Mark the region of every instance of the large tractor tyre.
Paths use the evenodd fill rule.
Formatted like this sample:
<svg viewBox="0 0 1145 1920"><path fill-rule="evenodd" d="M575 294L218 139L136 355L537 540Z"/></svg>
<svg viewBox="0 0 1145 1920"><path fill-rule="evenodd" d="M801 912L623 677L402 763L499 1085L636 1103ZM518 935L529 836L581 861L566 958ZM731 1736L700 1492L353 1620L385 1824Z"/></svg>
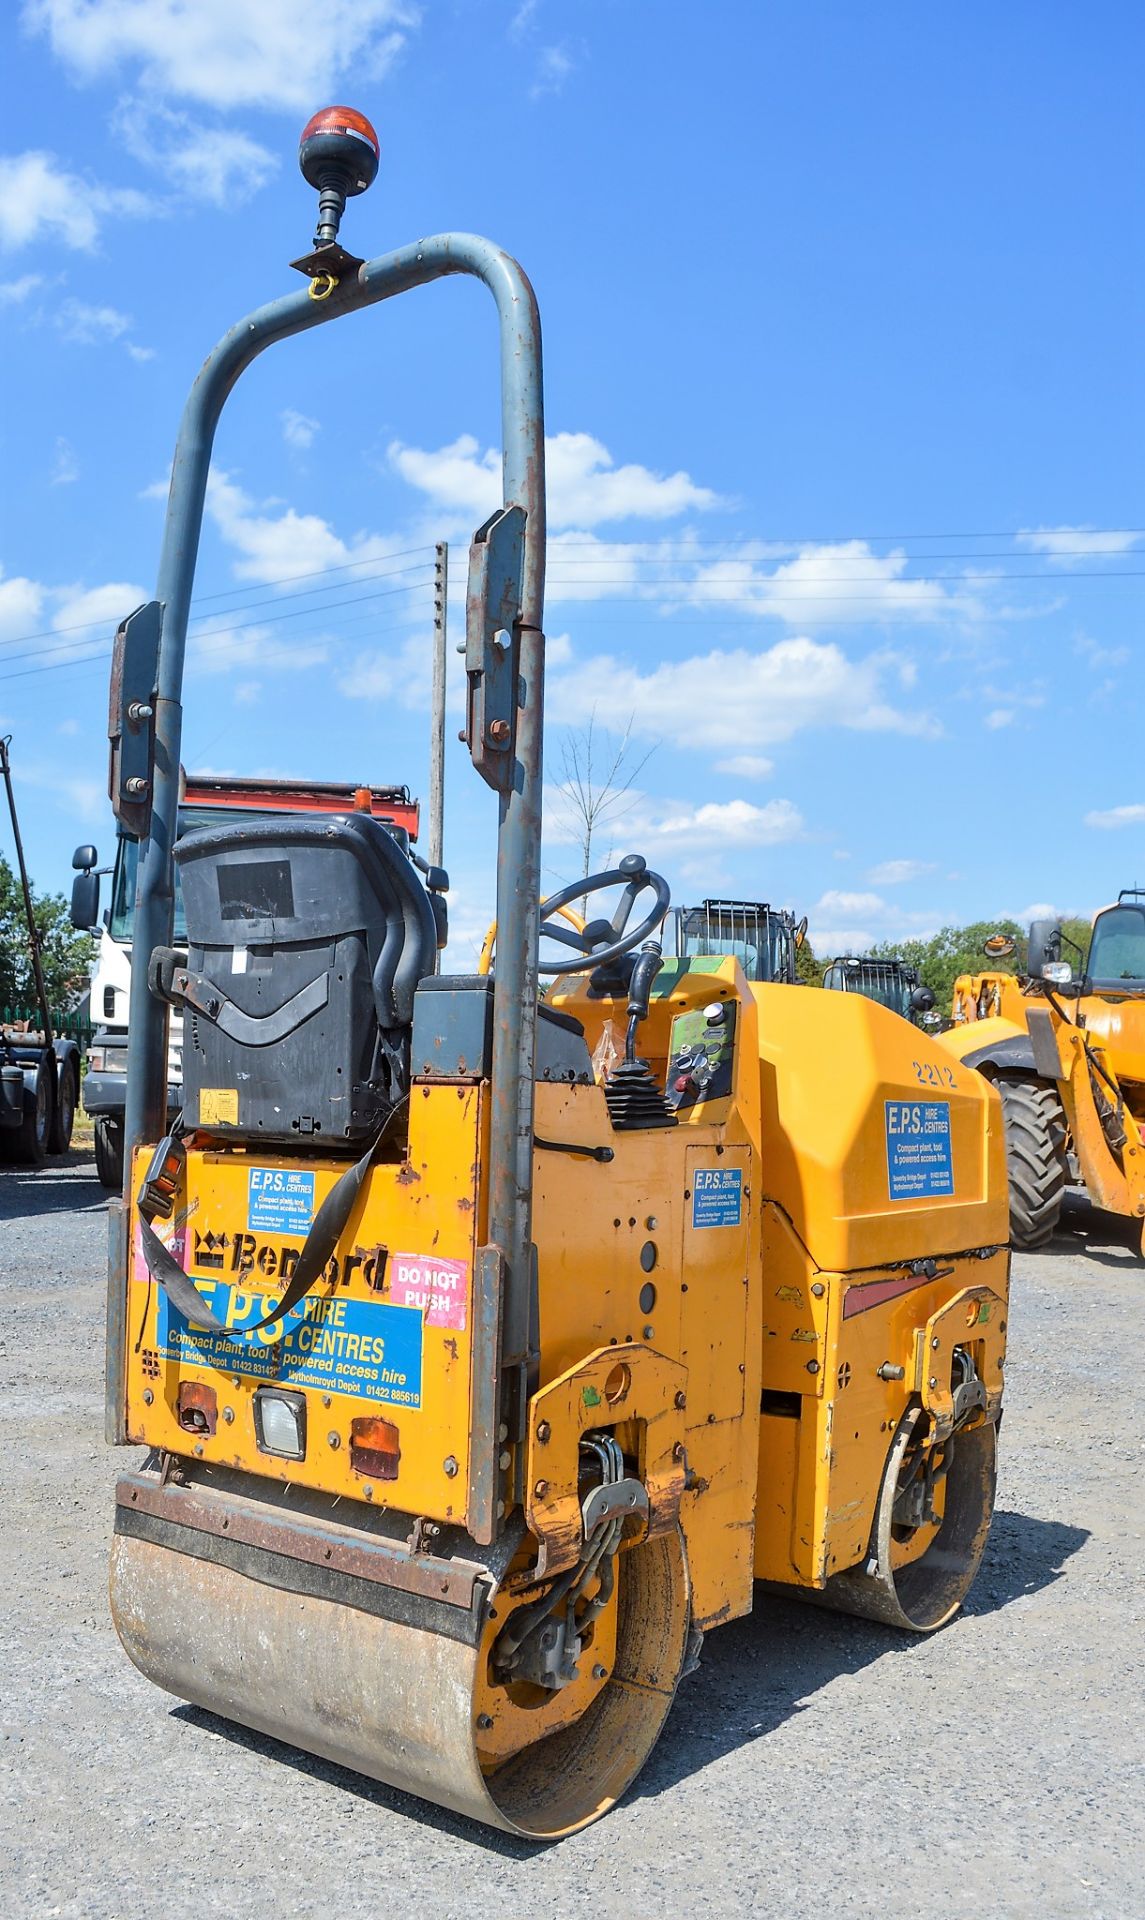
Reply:
<svg viewBox="0 0 1145 1920"><path fill-rule="evenodd" d="M48 1152L54 1122L55 1100L55 1078L51 1063L42 1059L36 1071L33 1091L29 1091L25 1085L22 1123L12 1136L9 1145L9 1157L19 1164L38 1166L43 1162Z"/></svg>
<svg viewBox="0 0 1145 1920"><path fill-rule="evenodd" d="M124 1168L124 1134L122 1122L109 1116L101 1115L94 1119L94 1149L97 1175L102 1185L109 1190L122 1191Z"/></svg>
<svg viewBox="0 0 1145 1920"><path fill-rule="evenodd" d="M997 1083L1002 1102L1009 1190L1011 1242L1016 1249L1031 1250L1047 1243L1058 1225L1068 1174L1065 1152L1066 1125L1059 1097L1053 1087L1039 1081L1002 1076Z"/></svg>
<svg viewBox="0 0 1145 1920"><path fill-rule="evenodd" d="M57 1086L49 1140L49 1151L54 1154L65 1154L70 1147L78 1098L78 1065L74 1058L70 1057L60 1062L57 1071Z"/></svg>

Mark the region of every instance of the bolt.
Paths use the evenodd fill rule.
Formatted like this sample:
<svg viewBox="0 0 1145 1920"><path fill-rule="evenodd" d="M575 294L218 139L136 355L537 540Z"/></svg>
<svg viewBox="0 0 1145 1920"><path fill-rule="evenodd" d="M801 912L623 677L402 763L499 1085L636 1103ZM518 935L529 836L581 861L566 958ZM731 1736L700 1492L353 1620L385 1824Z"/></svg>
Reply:
<svg viewBox="0 0 1145 1920"><path fill-rule="evenodd" d="M650 1341L654 1336L654 1327L650 1325L646 1325L643 1329L643 1338Z"/></svg>
<svg viewBox="0 0 1145 1920"><path fill-rule="evenodd" d="M511 1462L511 1454L507 1449L500 1452L498 1463L501 1471L507 1470Z"/></svg>
<svg viewBox="0 0 1145 1920"><path fill-rule="evenodd" d="M129 705L127 711L128 718L133 722L138 723L144 720L148 720L153 717L154 709L151 704L139 701L132 701Z"/></svg>
<svg viewBox="0 0 1145 1920"><path fill-rule="evenodd" d="M903 1366L886 1361L879 1366L876 1370L877 1377L884 1380L902 1380L906 1374Z"/></svg>
<svg viewBox="0 0 1145 1920"><path fill-rule="evenodd" d="M932 1345L932 1350L938 1350L940 1346L940 1340L937 1336L932 1338L931 1347Z"/></svg>
<svg viewBox="0 0 1145 1920"><path fill-rule="evenodd" d="M686 1451L683 1443L677 1442L673 1448L673 1459L678 1462L683 1461L686 1456Z"/></svg>
<svg viewBox="0 0 1145 1920"><path fill-rule="evenodd" d="M813 1297L820 1298L825 1294L825 1287L823 1283L817 1282L812 1284L811 1291Z"/></svg>
<svg viewBox="0 0 1145 1920"><path fill-rule="evenodd" d="M143 797L149 790L149 781L139 776L133 776L128 778L125 784L126 792L133 797Z"/></svg>
<svg viewBox="0 0 1145 1920"><path fill-rule="evenodd" d="M372 1501L374 1496L374 1489L372 1485L366 1485L363 1490L366 1501Z"/></svg>
<svg viewBox="0 0 1145 1920"><path fill-rule="evenodd" d="M487 1732L491 1730L494 1724L493 1719L488 1713L482 1713L477 1716L476 1722L476 1726L479 1731Z"/></svg>
<svg viewBox="0 0 1145 1920"><path fill-rule="evenodd" d="M547 1480L539 1479L535 1484L533 1489L534 1497L539 1500L544 1498L548 1491L549 1484Z"/></svg>
<svg viewBox="0 0 1145 1920"><path fill-rule="evenodd" d="M496 719L490 725L488 731L488 739L495 744L503 744L508 740L510 733L510 725L505 719Z"/></svg>
<svg viewBox="0 0 1145 1920"><path fill-rule="evenodd" d="M234 1409L230 1407L224 1407L222 1416L225 1423L229 1425L234 1421L235 1416Z"/></svg>
<svg viewBox="0 0 1145 1920"><path fill-rule="evenodd" d="M451 1478L456 1476L459 1470L458 1463L455 1457L452 1454L447 1456L443 1463L443 1469L447 1477Z"/></svg>
<svg viewBox="0 0 1145 1920"><path fill-rule="evenodd" d="M607 1676L607 1669L602 1663L596 1663L592 1669L592 1676L595 1681L603 1681Z"/></svg>
<svg viewBox="0 0 1145 1920"><path fill-rule="evenodd" d="M542 1421L538 1426L536 1432L536 1437L538 1444L547 1444L551 1435L551 1427L549 1421Z"/></svg>
<svg viewBox="0 0 1145 1920"><path fill-rule="evenodd" d="M820 1370L820 1364L817 1359L813 1359L807 1362L806 1370L813 1375L817 1374Z"/></svg>
<svg viewBox="0 0 1145 1920"><path fill-rule="evenodd" d="M459 730L457 738L462 743L466 743L468 736L465 728Z"/></svg>
<svg viewBox="0 0 1145 1920"><path fill-rule="evenodd" d="M328 1445L334 1450L338 1450L342 1442L339 1434L336 1430L331 1430L327 1435Z"/></svg>
<svg viewBox="0 0 1145 1920"><path fill-rule="evenodd" d="M936 1376L930 1376L929 1381L929 1385L931 1389L935 1389L938 1383Z"/></svg>
<svg viewBox="0 0 1145 1920"><path fill-rule="evenodd" d="M152 1389L144 1388L143 1397L144 1404L149 1406L153 1404L154 1396Z"/></svg>
<svg viewBox="0 0 1145 1920"><path fill-rule="evenodd" d="M507 1424L501 1423L498 1428L498 1438L501 1443L508 1439L509 1430Z"/></svg>
<svg viewBox="0 0 1145 1920"><path fill-rule="evenodd" d="M674 1405L677 1410L684 1410L686 1407L686 1394L682 1391L677 1391L674 1398Z"/></svg>
<svg viewBox="0 0 1145 1920"><path fill-rule="evenodd" d="M194 1452L196 1456L202 1456L204 1451L203 1445L201 1443L197 1443L194 1448Z"/></svg>

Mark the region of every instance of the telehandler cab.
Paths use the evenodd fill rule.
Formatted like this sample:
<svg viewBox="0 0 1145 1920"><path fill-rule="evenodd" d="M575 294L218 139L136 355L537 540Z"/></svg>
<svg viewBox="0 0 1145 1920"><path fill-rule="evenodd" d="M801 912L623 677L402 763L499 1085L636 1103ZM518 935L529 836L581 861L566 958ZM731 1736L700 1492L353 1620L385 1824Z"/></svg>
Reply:
<svg viewBox="0 0 1145 1920"><path fill-rule="evenodd" d="M540 1840L572 1832L608 1810L640 1770L706 1631L751 1609L755 1580L920 1632L949 1620L974 1578L991 1520L1007 1314L1005 1169L997 1094L902 1021L867 1000L748 980L732 954L662 959L655 936L670 906L668 886L635 854L549 898L542 929L558 956L538 959L545 501L539 322L532 289L516 262L481 238L447 233L363 264L336 243L343 198L373 178L377 141L361 116L331 108L307 126L302 166L323 194L309 288L263 307L227 334L194 383L176 452L157 596L117 636L112 728L114 805L142 842L132 1001L127 1116L130 1173L111 1233L108 1365L109 1438L152 1450L118 1485L111 1581L114 1620L131 1659L169 1692L496 1827ZM378 822L362 814L175 834L185 624L215 425L237 375L270 343L457 271L476 275L495 297L501 333L504 503L472 541L466 648L469 754L498 799L497 962L491 974L435 975L434 917L419 874ZM166 1018L184 1010L184 1114L165 1138ZM598 1085L591 1058L607 1019L625 1034L623 1057ZM702 1038L704 1082L668 1083L668 1061ZM181 874L188 945L171 948L173 855ZM558 915L587 893L585 925Z"/></svg>

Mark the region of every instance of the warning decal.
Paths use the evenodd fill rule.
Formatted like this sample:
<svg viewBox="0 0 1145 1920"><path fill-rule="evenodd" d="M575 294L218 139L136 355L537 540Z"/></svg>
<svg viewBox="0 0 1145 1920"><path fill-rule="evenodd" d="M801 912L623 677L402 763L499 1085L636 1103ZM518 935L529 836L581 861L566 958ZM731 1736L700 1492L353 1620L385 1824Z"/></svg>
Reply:
<svg viewBox="0 0 1145 1920"><path fill-rule="evenodd" d="M892 1201L954 1195L949 1101L885 1101L885 1114L889 1196Z"/></svg>
<svg viewBox="0 0 1145 1920"><path fill-rule="evenodd" d="M423 1312L425 1325L459 1331L466 1329L469 1268L469 1262L395 1252L390 1261L390 1294L395 1305L419 1309Z"/></svg>

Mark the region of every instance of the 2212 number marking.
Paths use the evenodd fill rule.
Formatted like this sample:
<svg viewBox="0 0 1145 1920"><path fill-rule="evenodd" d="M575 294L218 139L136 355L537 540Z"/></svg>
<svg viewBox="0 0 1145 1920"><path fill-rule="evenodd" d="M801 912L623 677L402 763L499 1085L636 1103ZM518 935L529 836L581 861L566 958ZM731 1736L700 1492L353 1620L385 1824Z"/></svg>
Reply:
<svg viewBox="0 0 1145 1920"><path fill-rule="evenodd" d="M914 1060L912 1064L917 1080L921 1085L942 1088L956 1088L957 1080L951 1069L928 1062L921 1062Z"/></svg>

